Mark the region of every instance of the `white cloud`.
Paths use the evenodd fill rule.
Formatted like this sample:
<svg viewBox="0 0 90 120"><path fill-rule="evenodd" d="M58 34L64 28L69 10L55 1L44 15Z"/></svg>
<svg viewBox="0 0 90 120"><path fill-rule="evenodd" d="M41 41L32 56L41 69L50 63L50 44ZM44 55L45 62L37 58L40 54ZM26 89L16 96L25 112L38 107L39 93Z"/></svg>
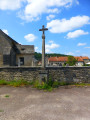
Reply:
<svg viewBox="0 0 90 120"><path fill-rule="evenodd" d="M22 19L27 21L28 22L39 20L41 15L44 13L58 13L60 8L63 7L67 7L68 5L68 7L72 6L73 2L74 1L75 1L76 5L77 4L77 0L33 0L27 0L28 3L27 4L24 10L24 11L19 12L19 17Z"/></svg>
<svg viewBox="0 0 90 120"><path fill-rule="evenodd" d="M74 53L70 52L64 54L68 55L74 55Z"/></svg>
<svg viewBox="0 0 90 120"><path fill-rule="evenodd" d="M68 20L64 19L58 20L59 19L53 20L52 21L47 23L47 28L49 28L49 31L53 33L62 33L67 32L74 29L79 28L85 25L85 24L89 24L90 20L90 17L88 16L75 16L77 17L73 17Z"/></svg>
<svg viewBox="0 0 90 120"><path fill-rule="evenodd" d="M90 47L84 47L86 48L90 48Z"/></svg>
<svg viewBox="0 0 90 120"><path fill-rule="evenodd" d="M7 32L9 31L5 29L1 30L8 35L9 33Z"/></svg>
<svg viewBox="0 0 90 120"><path fill-rule="evenodd" d="M61 11L57 9L59 8L55 8L53 9L49 9L48 8L47 13L59 13Z"/></svg>
<svg viewBox="0 0 90 120"><path fill-rule="evenodd" d="M35 47L35 51L39 50L38 49L38 47Z"/></svg>
<svg viewBox="0 0 90 120"><path fill-rule="evenodd" d="M33 34L28 34L23 37L29 42L33 42L36 38L37 37Z"/></svg>
<svg viewBox="0 0 90 120"><path fill-rule="evenodd" d="M51 20L51 19L55 18L55 15L50 14L50 15L46 17L47 20Z"/></svg>
<svg viewBox="0 0 90 120"><path fill-rule="evenodd" d="M79 50L75 51L78 53L81 51Z"/></svg>
<svg viewBox="0 0 90 120"><path fill-rule="evenodd" d="M3 10L15 10L21 8L22 4L22 2L27 1L25 0L0 0L0 9Z"/></svg>
<svg viewBox="0 0 90 120"><path fill-rule="evenodd" d="M51 40L47 43L53 43L55 42Z"/></svg>
<svg viewBox="0 0 90 120"><path fill-rule="evenodd" d="M85 32L82 30L77 30L73 32L69 32L67 35L67 39L74 38L78 37L82 35L86 35L90 33L89 32Z"/></svg>
<svg viewBox="0 0 90 120"><path fill-rule="evenodd" d="M88 43L78 43L77 46L84 46Z"/></svg>
<svg viewBox="0 0 90 120"><path fill-rule="evenodd" d="M51 53L53 51L50 51L56 48L60 47L60 45L53 42L54 41L50 41L47 43L50 43L45 45L45 50L47 53Z"/></svg>
<svg viewBox="0 0 90 120"><path fill-rule="evenodd" d="M58 46L60 45L53 43L49 44L51 45L47 44L46 46L46 50L48 47L48 49L52 49L60 47Z"/></svg>

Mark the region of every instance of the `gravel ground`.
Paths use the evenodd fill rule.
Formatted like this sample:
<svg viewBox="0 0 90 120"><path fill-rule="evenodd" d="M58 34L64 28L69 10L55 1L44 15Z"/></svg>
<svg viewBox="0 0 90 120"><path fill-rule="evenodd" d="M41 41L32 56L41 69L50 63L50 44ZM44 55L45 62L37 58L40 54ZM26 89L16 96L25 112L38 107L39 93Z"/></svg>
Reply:
<svg viewBox="0 0 90 120"><path fill-rule="evenodd" d="M0 120L90 120L90 87L78 87L80 88L68 86L69 87L61 87L51 92L45 92L42 90L38 90L34 88L28 87L20 87L16 88L7 86L0 86ZM7 95L8 97L5 96Z"/></svg>

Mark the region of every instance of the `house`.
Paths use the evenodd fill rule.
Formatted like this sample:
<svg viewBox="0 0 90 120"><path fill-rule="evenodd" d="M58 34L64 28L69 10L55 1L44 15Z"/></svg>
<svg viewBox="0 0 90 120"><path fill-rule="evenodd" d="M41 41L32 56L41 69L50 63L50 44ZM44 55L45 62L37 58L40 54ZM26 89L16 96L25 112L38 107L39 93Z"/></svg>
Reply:
<svg viewBox="0 0 90 120"><path fill-rule="evenodd" d="M49 58L48 59L48 66L64 66L62 65L66 64L67 60L68 62L68 57L51 57ZM80 56L81 57L73 57L77 60L76 65L77 66L82 66L88 62L89 60L90 62L90 59L88 57L84 57Z"/></svg>
<svg viewBox="0 0 90 120"><path fill-rule="evenodd" d="M51 57L49 58L48 59L48 65L51 66L61 66L65 64L67 62L68 58L66 57Z"/></svg>
<svg viewBox="0 0 90 120"><path fill-rule="evenodd" d="M85 64L89 62L90 60L90 58L86 56L84 57L80 56L84 61Z"/></svg>
<svg viewBox="0 0 90 120"><path fill-rule="evenodd" d="M3 66L33 66L35 64L34 59L34 46L32 45L22 45L17 42L10 37L1 30L0 31L0 67Z"/></svg>

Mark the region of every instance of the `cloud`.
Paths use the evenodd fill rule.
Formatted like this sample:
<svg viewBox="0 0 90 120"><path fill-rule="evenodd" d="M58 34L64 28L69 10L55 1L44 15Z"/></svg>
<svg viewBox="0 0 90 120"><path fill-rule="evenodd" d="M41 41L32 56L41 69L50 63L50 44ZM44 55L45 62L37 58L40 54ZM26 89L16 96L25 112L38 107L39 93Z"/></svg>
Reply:
<svg viewBox="0 0 90 120"><path fill-rule="evenodd" d="M77 50L76 53L79 53L80 51L81 50Z"/></svg>
<svg viewBox="0 0 90 120"><path fill-rule="evenodd" d="M77 0L33 0L27 0L27 5L26 5L24 10L19 12L19 14L18 14L20 18L27 21L28 22L39 20L42 14L47 13L47 14L50 13L48 14L53 13L59 13L59 9L62 7L68 7L72 6L73 2L74 1L75 1L76 5L77 4Z"/></svg>
<svg viewBox="0 0 90 120"><path fill-rule="evenodd" d="M60 47L60 45L53 42L54 41L49 41L48 43L50 44L46 44L45 47L47 53L51 53L53 51L50 51L56 48Z"/></svg>
<svg viewBox="0 0 90 120"><path fill-rule="evenodd" d="M35 51L39 50L38 49L38 47L35 47Z"/></svg>
<svg viewBox="0 0 90 120"><path fill-rule="evenodd" d="M8 35L9 33L7 32L9 31L5 29L1 30Z"/></svg>
<svg viewBox="0 0 90 120"><path fill-rule="evenodd" d="M76 38L82 35L86 35L90 33L89 32L85 32L82 30L77 30L73 32L69 32L67 35L67 39L74 38Z"/></svg>
<svg viewBox="0 0 90 120"><path fill-rule="evenodd" d="M74 53L70 52L64 54L68 55L74 55Z"/></svg>
<svg viewBox="0 0 90 120"><path fill-rule="evenodd" d="M89 48L90 50L90 47L86 47L84 48Z"/></svg>
<svg viewBox="0 0 90 120"><path fill-rule="evenodd" d="M39 49L39 47L35 47L35 52L42 53L42 50Z"/></svg>
<svg viewBox="0 0 90 120"><path fill-rule="evenodd" d="M33 42L36 38L37 37L33 34L28 34L23 37L29 42Z"/></svg>
<svg viewBox="0 0 90 120"><path fill-rule="evenodd" d="M76 16L71 18L68 20L64 19L58 20L60 19L52 20L52 21L47 23L47 28L49 28L49 31L53 33L62 33L67 32L73 30L77 28L79 28L85 25L90 23L90 17L88 16Z"/></svg>
<svg viewBox="0 0 90 120"><path fill-rule="evenodd" d="M78 43L77 46L84 46L88 43Z"/></svg>
<svg viewBox="0 0 90 120"><path fill-rule="evenodd" d="M47 20L51 20L51 19L55 18L55 15L50 14L50 15L46 17Z"/></svg>
<svg viewBox="0 0 90 120"><path fill-rule="evenodd" d="M48 8L47 13L59 13L61 11L57 8L53 8L55 9L49 9Z"/></svg>
<svg viewBox="0 0 90 120"><path fill-rule="evenodd" d="M55 42L51 40L47 43L53 43Z"/></svg>
<svg viewBox="0 0 90 120"><path fill-rule="evenodd" d="M25 0L0 0L0 9L3 10L15 10L21 8L22 4L22 2L27 1Z"/></svg>

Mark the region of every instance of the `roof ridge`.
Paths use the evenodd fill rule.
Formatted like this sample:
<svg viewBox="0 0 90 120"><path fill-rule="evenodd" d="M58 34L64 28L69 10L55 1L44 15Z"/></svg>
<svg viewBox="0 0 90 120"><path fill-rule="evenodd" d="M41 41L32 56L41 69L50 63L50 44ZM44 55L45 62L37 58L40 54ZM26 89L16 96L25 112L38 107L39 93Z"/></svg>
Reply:
<svg viewBox="0 0 90 120"><path fill-rule="evenodd" d="M0 29L0 31L4 37L4 34L6 38L7 36L8 40L9 38L11 42L11 40L17 44L20 44L17 42L12 38Z"/></svg>

